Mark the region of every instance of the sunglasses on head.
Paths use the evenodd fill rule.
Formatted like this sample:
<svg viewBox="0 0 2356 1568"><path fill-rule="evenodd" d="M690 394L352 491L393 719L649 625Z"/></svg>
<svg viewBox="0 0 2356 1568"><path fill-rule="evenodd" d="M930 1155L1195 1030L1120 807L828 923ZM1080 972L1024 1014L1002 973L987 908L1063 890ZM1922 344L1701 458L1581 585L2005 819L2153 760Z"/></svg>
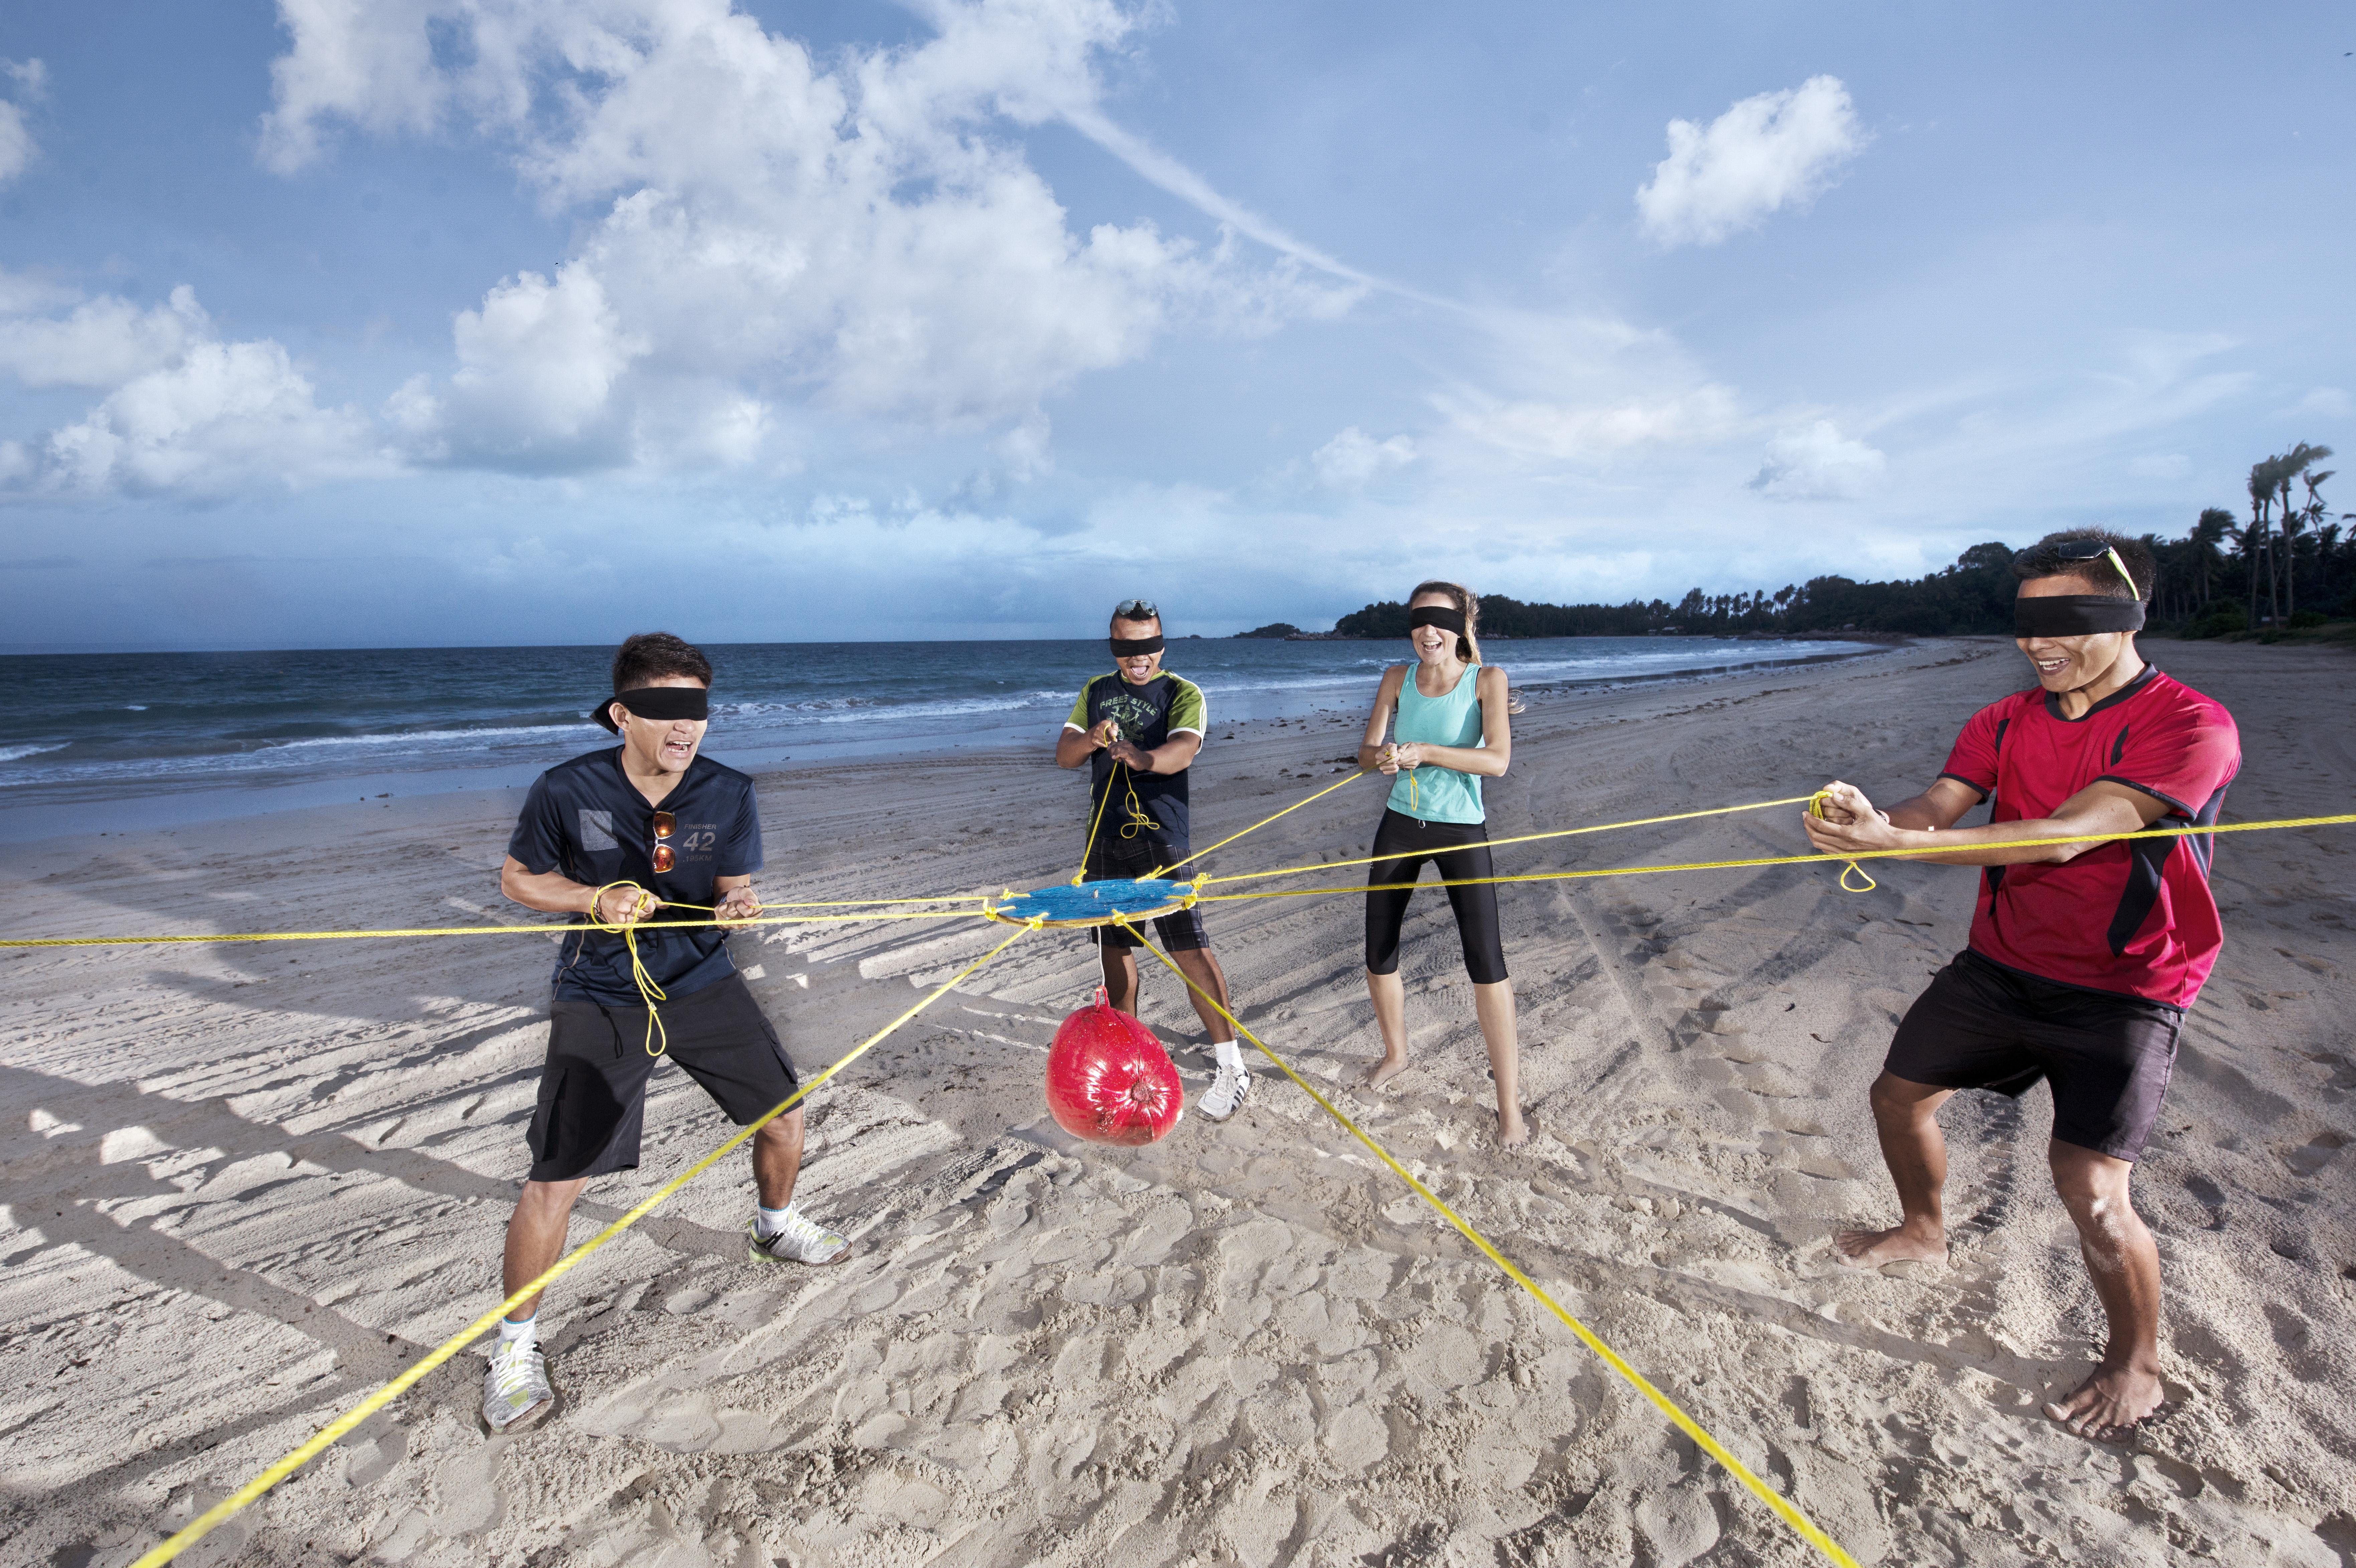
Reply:
<svg viewBox="0 0 2356 1568"><path fill-rule="evenodd" d="M676 832L675 814L667 811L656 811L652 817L654 843L651 851L652 868L658 874L664 874L672 870L675 864L675 850L667 841Z"/></svg>
<svg viewBox="0 0 2356 1568"><path fill-rule="evenodd" d="M2106 556L2131 590L2140 597L2140 591L2124 562L2115 548L2099 540L2078 540L2057 544L2053 548L2055 555L2061 560L2075 564L2090 562Z"/></svg>
<svg viewBox="0 0 2356 1568"><path fill-rule="evenodd" d="M1153 601L1141 598L1124 599L1115 607L1113 614L1116 618L1130 619L1159 618L1158 608Z"/></svg>

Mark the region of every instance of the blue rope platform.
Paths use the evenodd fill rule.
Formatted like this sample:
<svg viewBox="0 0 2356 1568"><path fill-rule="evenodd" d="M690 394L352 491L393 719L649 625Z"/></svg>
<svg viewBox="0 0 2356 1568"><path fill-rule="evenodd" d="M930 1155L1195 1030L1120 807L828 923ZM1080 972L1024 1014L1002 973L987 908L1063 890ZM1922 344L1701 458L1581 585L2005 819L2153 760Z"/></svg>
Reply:
<svg viewBox="0 0 2356 1568"><path fill-rule="evenodd" d="M1009 892L989 905L984 913L1003 923L1059 928L1103 927L1118 920L1138 921L1191 908L1198 890L1195 883L1162 878L1106 880L1052 886L1020 894Z"/></svg>

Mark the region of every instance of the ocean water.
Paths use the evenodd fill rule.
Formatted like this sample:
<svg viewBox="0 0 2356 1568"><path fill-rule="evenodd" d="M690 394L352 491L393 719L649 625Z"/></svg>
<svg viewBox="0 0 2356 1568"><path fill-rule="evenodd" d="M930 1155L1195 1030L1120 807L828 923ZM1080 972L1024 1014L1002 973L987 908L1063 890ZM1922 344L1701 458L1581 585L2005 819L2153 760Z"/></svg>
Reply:
<svg viewBox="0 0 2356 1568"><path fill-rule="evenodd" d="M609 742L584 715L606 692L610 648L551 647L166 654L39 654L0 658L19 695L0 746L0 840L376 796L523 782L550 765ZM712 645L716 679L707 753L736 766L798 765L879 753L1052 740L1081 682L1111 666L1100 640ZM1401 648L1392 643L1188 639L1172 643L1164 665L1203 685L1215 722L1363 707ZM1500 641L1485 650L1520 685L1598 684L1847 655L1866 645L1809 641L1633 638Z"/></svg>

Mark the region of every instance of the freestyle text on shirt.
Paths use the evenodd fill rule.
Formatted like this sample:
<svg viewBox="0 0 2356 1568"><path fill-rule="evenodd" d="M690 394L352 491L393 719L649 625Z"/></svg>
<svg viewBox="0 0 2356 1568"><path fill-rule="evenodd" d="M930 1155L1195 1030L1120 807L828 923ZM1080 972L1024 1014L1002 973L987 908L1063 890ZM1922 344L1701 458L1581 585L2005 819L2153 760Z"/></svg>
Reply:
<svg viewBox="0 0 2356 1568"><path fill-rule="evenodd" d="M714 906L716 877L750 875L764 865L753 779L699 755L659 806L650 804L624 774L621 747L585 754L542 773L530 789L508 850L532 875L556 871L592 888L620 881L634 881L667 902ZM560 950L554 979L554 995L636 1007L645 1004L631 972L625 938L581 929L568 934ZM641 929L637 936L637 955L654 982L672 997L690 993L734 972L723 929L705 927L681 930ZM653 870L654 814L659 809L674 818L672 870L659 875ZM653 920L708 918L697 911L664 911Z"/></svg>
<svg viewBox="0 0 2356 1568"><path fill-rule="evenodd" d="M1066 728L1091 731L1107 717L1116 721L1121 738L1142 749L1155 749L1177 734L1206 735L1207 711L1203 693L1194 682L1164 671L1142 684L1131 684L1118 671L1094 678L1083 687L1066 721ZM1172 774L1130 773L1129 780L1142 811L1159 822L1165 843L1183 847L1190 839L1187 769ZM1118 772L1108 751L1100 749L1093 755L1090 818L1094 821ZM1112 803L1106 819L1108 827L1125 804L1125 795Z"/></svg>
<svg viewBox="0 0 2356 1568"><path fill-rule="evenodd" d="M2065 864L1985 867L1968 945L1982 957L2023 972L2090 991L2139 996L2184 1009L2195 1000L2222 948L2222 928L2209 880L2214 837L2192 834L2097 845ZM2159 800L2168 809L2154 827L2214 825L2240 761L2237 727L2224 706L2148 666L2135 681L2073 720L2062 716L2057 699L2036 688L1984 707L1965 724L1943 773L1993 799L1990 824L2048 817L2079 791L2103 779L2124 784Z"/></svg>

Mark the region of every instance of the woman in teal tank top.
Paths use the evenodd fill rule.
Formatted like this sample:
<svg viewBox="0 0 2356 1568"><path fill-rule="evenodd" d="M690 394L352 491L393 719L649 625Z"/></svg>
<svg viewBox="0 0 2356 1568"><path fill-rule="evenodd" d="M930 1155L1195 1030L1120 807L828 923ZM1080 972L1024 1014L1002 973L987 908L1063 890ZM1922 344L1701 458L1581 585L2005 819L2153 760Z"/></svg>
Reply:
<svg viewBox="0 0 2356 1568"><path fill-rule="evenodd" d="M1365 915L1367 983L1384 1044L1384 1058L1369 1073L1369 1085L1380 1085L1406 1069L1405 988L1398 973L1399 937L1415 884L1428 860L1448 883L1493 877L1481 779L1505 774L1511 757L1510 698L1505 673L1481 662L1477 640L1478 600L1459 585L1428 581L1409 596L1409 639L1417 661L1386 671L1359 749L1359 766L1395 777L1374 846ZM1503 952L1494 886L1484 881L1447 886L1496 1088L1501 1144L1516 1145L1528 1137L1517 1094L1517 1036L1512 989Z"/></svg>

